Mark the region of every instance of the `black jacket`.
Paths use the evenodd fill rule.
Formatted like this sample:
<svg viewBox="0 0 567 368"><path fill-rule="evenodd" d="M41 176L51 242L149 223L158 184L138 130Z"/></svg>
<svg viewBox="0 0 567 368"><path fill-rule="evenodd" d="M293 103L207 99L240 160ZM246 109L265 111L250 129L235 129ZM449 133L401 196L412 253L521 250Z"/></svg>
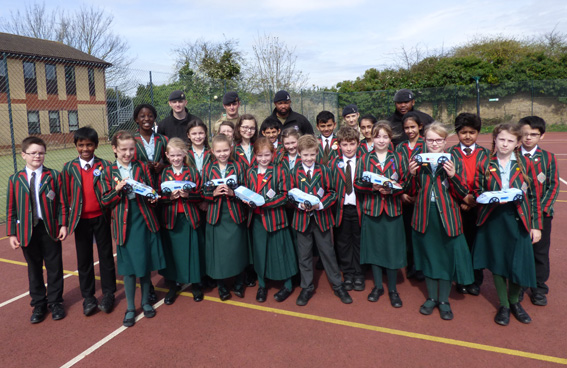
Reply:
<svg viewBox="0 0 567 368"><path fill-rule="evenodd" d="M180 120L176 119L173 115L173 111L174 110L170 111L170 115L158 123L157 133L164 135L169 139L174 137L178 137L188 142L187 131L186 133L188 123L192 120L198 118L188 112L187 108L185 108L187 115L184 120Z"/></svg>
<svg viewBox="0 0 567 368"><path fill-rule="evenodd" d="M408 140L408 136L404 132L402 119L403 115L396 110L387 120L391 123L392 128L394 137L392 140L393 145L396 146L403 141ZM431 124L434 120L431 116L423 112L413 109L410 111L417 113L420 117L424 128Z"/></svg>
<svg viewBox="0 0 567 368"><path fill-rule="evenodd" d="M290 112L285 121L283 125L281 123L276 114L276 109L274 109L271 115L267 117L264 121L268 121L270 120L277 121L280 125L282 131L288 128L292 127L296 127L302 134L302 135L307 134L314 134L313 128L311 124L306 117L298 113L297 113L290 109Z"/></svg>

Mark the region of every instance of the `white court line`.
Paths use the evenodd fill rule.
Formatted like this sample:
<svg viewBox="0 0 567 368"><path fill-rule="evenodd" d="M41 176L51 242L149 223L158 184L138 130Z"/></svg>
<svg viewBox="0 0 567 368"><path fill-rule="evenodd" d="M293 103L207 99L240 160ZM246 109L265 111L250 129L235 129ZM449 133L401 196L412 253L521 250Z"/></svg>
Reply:
<svg viewBox="0 0 567 368"><path fill-rule="evenodd" d="M567 181L563 180L565 179L559 178L562 183L566 185L567 185Z"/></svg>
<svg viewBox="0 0 567 368"><path fill-rule="evenodd" d="M9 304L20 299L25 297L29 295L29 291L28 291L4 302L0 304L0 308L4 307L4 306ZM73 275L75 274L69 273L62 278L65 279L71 276L75 276ZM93 266L95 266L99 264L99 261L97 261L93 263ZM76 273L79 271L77 270L73 271ZM116 257L116 253L112 256ZM44 285L47 287L47 284Z"/></svg>
<svg viewBox="0 0 567 368"><path fill-rule="evenodd" d="M98 349L118 335L129 328L122 326L117 329L99 341L94 344L71 360L60 367L62 368L67 368L71 367ZM165 303L163 298L154 305L154 309L158 308ZM140 313L135 320L137 322L144 317L143 313ZM184 291L189 285L188 283L181 288L180 292Z"/></svg>

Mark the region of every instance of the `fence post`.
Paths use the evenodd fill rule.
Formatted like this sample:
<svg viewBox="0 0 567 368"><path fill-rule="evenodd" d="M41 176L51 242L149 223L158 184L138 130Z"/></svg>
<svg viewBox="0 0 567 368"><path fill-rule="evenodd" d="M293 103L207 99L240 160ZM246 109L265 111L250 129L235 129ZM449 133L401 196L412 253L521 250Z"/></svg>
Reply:
<svg viewBox="0 0 567 368"><path fill-rule="evenodd" d="M119 99L117 86L115 86L115 90L116 106L116 122L118 126L120 123L120 101Z"/></svg>
<svg viewBox="0 0 567 368"><path fill-rule="evenodd" d="M533 80L530 80L530 84L531 98L531 114L533 117L534 113L533 109L534 101L534 95Z"/></svg>
<svg viewBox="0 0 567 368"><path fill-rule="evenodd" d="M323 92L323 110L325 110L325 92Z"/></svg>
<svg viewBox="0 0 567 368"><path fill-rule="evenodd" d="M12 154L14 169L14 173L18 172L17 167L17 163L16 158L14 130L13 123L13 119L11 101L9 77L7 61L7 57L5 52L3 52L3 61L6 72L6 91L8 108L9 120L10 132L12 148Z"/></svg>
<svg viewBox="0 0 567 368"><path fill-rule="evenodd" d="M455 100L454 117L455 117L459 114L457 113L458 105L458 87L459 86L455 85L455 97L454 102Z"/></svg>
<svg viewBox="0 0 567 368"><path fill-rule="evenodd" d="M152 77L152 73L153 72L149 71L149 79L150 89L151 105L154 106L154 101L153 86ZM156 119L158 118L157 116Z"/></svg>
<svg viewBox="0 0 567 368"><path fill-rule="evenodd" d="M301 89L300 92L301 108L301 114L304 115L304 111L303 98L303 89Z"/></svg>
<svg viewBox="0 0 567 368"><path fill-rule="evenodd" d="M478 76L473 76L472 78L474 79L476 84L477 100L477 116L480 117L480 94L479 79L482 77Z"/></svg>

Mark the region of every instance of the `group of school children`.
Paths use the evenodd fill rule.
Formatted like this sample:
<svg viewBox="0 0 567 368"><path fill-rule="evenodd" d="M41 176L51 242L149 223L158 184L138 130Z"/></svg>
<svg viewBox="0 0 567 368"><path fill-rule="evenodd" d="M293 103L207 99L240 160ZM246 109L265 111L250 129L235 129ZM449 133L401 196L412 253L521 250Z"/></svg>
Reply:
<svg viewBox="0 0 567 368"><path fill-rule="evenodd" d="M399 309L404 304L396 288L398 270L410 265L423 274L429 295L418 311L427 316L438 307L441 319L454 319L448 296L454 281L459 292L479 295L484 268L492 272L500 304L494 322L507 326L511 314L523 324L532 320L520 304L524 289L531 288L531 302L545 306L549 273L549 248L553 205L558 193L558 173L554 155L537 146L545 131L545 123L540 117L524 117L519 124L499 124L494 130L491 151L475 143L481 128L480 117L465 112L456 118L455 129L461 143L446 149L447 129L437 122L423 128L418 115L407 113L402 122L409 139L394 148L392 126L369 115L361 117L358 129L345 125L335 134L335 115L325 110L317 116L317 126L322 136L304 135L292 128L281 131L279 125L268 121L259 128L254 115L242 114L237 123L223 122L209 147L207 126L197 118L187 125L187 139L167 138L152 131L157 113L154 107L146 104L137 106L133 115L139 129L135 134L120 130L111 139L116 161L112 163L95 156L99 136L88 126L74 132L78 157L65 165L61 173L43 166L47 145L38 136L25 138L20 149L27 167L9 178L6 231L13 249L22 248L27 264L33 311L30 323L42 322L50 309L54 320L64 319L61 241L74 232L84 315L92 315L97 308L109 314L113 310L116 285L112 240L116 245L118 274L123 276L127 307L123 325L134 326L136 278L140 281L142 312L148 319L156 315L150 272L158 270L169 287L164 304L174 304L181 285L191 284L194 301L203 301L203 288L217 287L221 301L235 295L243 299L246 287L258 284L256 301L267 301L268 279L282 282L273 299L281 303L288 298L298 282L301 290L295 304L305 306L314 294L314 253L318 255L335 295L345 304L353 303L348 291L365 289L365 271L370 267L374 284L367 299L376 303L384 293L384 274L391 306ZM214 186L212 181L233 175L239 183L264 197L265 204L258 207L237 199L231 186L225 184ZM481 192L517 188L525 194L520 202L480 205L474 200ZM159 198L149 199L127 190L127 178L152 186L160 193ZM417 164L415 154L449 152L453 159L443 163ZM368 182L362 175L366 170L387 177L403 186L401 190ZM288 199L292 187L318 197L319 203L311 207ZM97 245L103 296L99 302L95 296L93 237ZM192 181L197 189L160 192L160 183L173 180ZM45 288L42 267L44 261L48 279Z"/></svg>

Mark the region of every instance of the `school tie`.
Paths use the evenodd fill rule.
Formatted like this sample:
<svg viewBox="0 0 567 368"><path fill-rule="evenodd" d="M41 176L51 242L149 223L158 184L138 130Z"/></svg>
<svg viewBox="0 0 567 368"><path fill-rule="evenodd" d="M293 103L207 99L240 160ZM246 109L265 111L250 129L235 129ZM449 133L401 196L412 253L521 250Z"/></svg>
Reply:
<svg viewBox="0 0 567 368"><path fill-rule="evenodd" d="M528 159L530 159L531 155L529 152L527 153L525 153L524 156Z"/></svg>
<svg viewBox="0 0 567 368"><path fill-rule="evenodd" d="M309 181L310 183L312 179L312 177L311 170L308 170L307 176Z"/></svg>
<svg viewBox="0 0 567 368"><path fill-rule="evenodd" d="M466 155L467 156L468 156L472 153L472 149L470 147L466 147L465 149L464 147L464 151Z"/></svg>
<svg viewBox="0 0 567 368"><path fill-rule="evenodd" d="M87 171L91 168L90 164L86 163L88 164L85 164L84 169L86 171Z"/></svg>
<svg viewBox="0 0 567 368"><path fill-rule="evenodd" d="M329 158L330 153L330 149L329 140L327 139L325 139L324 155L323 160L323 164L326 165L327 165Z"/></svg>
<svg viewBox="0 0 567 368"><path fill-rule="evenodd" d="M38 208L38 205L36 201L36 173L32 171L30 182L30 192L32 211L32 220L34 228L38 223L39 221L37 210Z"/></svg>
<svg viewBox="0 0 567 368"><path fill-rule="evenodd" d="M348 160L345 172L346 174L346 194L351 194L353 190L352 181L352 173L351 160Z"/></svg>

